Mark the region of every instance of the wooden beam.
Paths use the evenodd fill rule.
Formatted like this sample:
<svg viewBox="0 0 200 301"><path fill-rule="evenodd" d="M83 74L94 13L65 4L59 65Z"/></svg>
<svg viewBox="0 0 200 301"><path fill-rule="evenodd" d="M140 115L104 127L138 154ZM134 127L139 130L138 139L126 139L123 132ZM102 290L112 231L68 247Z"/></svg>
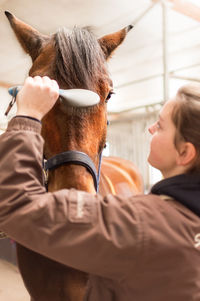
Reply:
<svg viewBox="0 0 200 301"><path fill-rule="evenodd" d="M190 1L182 0L167 0L173 4L172 8L176 11L195 20L199 22L200 22L200 6L198 6L189 2Z"/></svg>
<svg viewBox="0 0 200 301"><path fill-rule="evenodd" d="M0 81L0 87L4 88L8 88L13 86L15 86L11 83Z"/></svg>
<svg viewBox="0 0 200 301"><path fill-rule="evenodd" d="M194 4L187 0L166 0L167 3L168 1L171 5L171 9L172 9L178 12L199 22L200 22L200 6L198 6ZM157 2L161 2L158 0L152 0L152 2L156 3Z"/></svg>

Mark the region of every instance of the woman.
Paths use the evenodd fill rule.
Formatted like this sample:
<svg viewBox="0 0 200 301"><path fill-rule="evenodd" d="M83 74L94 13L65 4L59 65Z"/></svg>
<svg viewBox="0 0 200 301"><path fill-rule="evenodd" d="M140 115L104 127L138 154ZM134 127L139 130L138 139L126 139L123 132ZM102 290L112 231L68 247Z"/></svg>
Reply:
<svg viewBox="0 0 200 301"><path fill-rule="evenodd" d="M88 290L84 300L93 301L136 301L195 301L200 300L200 150L200 89L193 87L184 87L178 91L176 97L166 103L160 113L159 120L149 128L152 135L151 148L148 160L150 164L161 171L165 179L154 186L150 194L134 196L127 199L119 196L108 195L104 199L99 195L92 195L88 193L75 190L62 190L52 193L46 193L43 185L42 172L42 153L43 141L40 135L41 126L40 121L55 103L58 96L58 87L56 83L48 78L35 77L27 79L17 98L17 116L11 120L6 131L0 138L0 168L1 172L0 177L0 228L16 241L33 250L61 263L89 273ZM82 215L77 213L81 205Z"/></svg>

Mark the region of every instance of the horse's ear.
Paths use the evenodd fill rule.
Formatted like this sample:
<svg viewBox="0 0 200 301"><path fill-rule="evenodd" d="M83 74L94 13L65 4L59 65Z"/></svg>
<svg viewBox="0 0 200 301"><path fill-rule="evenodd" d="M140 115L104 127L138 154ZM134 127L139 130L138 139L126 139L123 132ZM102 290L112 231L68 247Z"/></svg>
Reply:
<svg viewBox="0 0 200 301"><path fill-rule="evenodd" d="M133 27L133 25L130 25L117 32L101 37L98 41L105 55L106 59L108 59L112 54L115 49L122 43L125 38L127 34Z"/></svg>
<svg viewBox="0 0 200 301"><path fill-rule="evenodd" d="M23 22L10 13L6 11L5 12L5 13L16 36L21 45L25 52L29 54L34 62L35 58L36 59L40 52L42 48L44 41L48 39L48 37L41 34L35 29L28 25Z"/></svg>

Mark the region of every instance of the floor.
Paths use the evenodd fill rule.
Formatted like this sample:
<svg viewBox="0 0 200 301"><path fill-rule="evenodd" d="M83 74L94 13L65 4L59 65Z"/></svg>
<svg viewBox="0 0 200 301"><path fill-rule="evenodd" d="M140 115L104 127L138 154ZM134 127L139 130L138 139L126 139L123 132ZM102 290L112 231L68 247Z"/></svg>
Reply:
<svg viewBox="0 0 200 301"><path fill-rule="evenodd" d="M30 299L28 294L23 284L23 282L19 273L16 266L13 265L3 260L0 260L0 300L3 301L29 301Z"/></svg>

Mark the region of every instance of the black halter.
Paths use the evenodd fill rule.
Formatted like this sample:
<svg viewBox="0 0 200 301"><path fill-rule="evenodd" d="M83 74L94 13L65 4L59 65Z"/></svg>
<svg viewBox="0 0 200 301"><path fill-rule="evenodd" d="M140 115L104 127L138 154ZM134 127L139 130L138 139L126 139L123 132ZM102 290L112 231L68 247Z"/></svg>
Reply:
<svg viewBox="0 0 200 301"><path fill-rule="evenodd" d="M98 189L100 173L101 162L102 152L100 155L98 173L96 171L95 165L88 155L82 152L78 151L67 151L56 155L52 157L45 162L44 163L44 167L45 171L51 170L56 168L64 164L72 164L79 165L83 166L89 171L93 178L95 188L98 193Z"/></svg>
<svg viewBox="0 0 200 301"><path fill-rule="evenodd" d="M46 171L57 168L58 167L64 164L72 164L84 166L90 173L92 175L96 192L98 192L100 177L101 166L103 150L102 150L99 156L98 172L97 174L95 166L94 164L90 157L86 154L82 152L78 151L68 151L60 153L52 157L46 161L44 163L44 170ZM107 119L107 125L111 124L110 123ZM104 148L106 148L106 144L105 143ZM46 186L47 188L47 183Z"/></svg>

